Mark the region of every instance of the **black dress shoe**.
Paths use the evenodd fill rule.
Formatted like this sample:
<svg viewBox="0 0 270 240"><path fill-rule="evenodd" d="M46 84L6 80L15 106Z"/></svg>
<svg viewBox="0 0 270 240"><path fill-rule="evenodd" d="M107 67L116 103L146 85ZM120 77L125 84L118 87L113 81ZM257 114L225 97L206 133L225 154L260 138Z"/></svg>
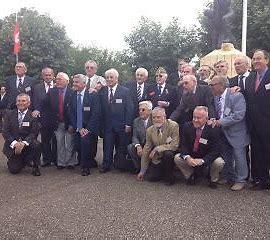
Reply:
<svg viewBox="0 0 270 240"><path fill-rule="evenodd" d="M265 190L270 190L270 183L259 183L252 185L250 188L250 190L256 191Z"/></svg>
<svg viewBox="0 0 270 240"><path fill-rule="evenodd" d="M100 174L101 173L105 173L110 171L110 168L103 168L103 167L99 169Z"/></svg>
<svg viewBox="0 0 270 240"><path fill-rule="evenodd" d="M193 174L186 180L186 184L189 185L195 185L196 184L195 179L195 175Z"/></svg>
<svg viewBox="0 0 270 240"><path fill-rule="evenodd" d="M70 170L74 170L75 168L75 166L71 165L67 166L66 168Z"/></svg>
<svg viewBox="0 0 270 240"><path fill-rule="evenodd" d="M167 186L171 186L175 184L175 180L173 179L174 180L165 181L164 185L165 184Z"/></svg>
<svg viewBox="0 0 270 240"><path fill-rule="evenodd" d="M91 168L97 168L98 166L97 162L95 160L91 162L90 165Z"/></svg>
<svg viewBox="0 0 270 240"><path fill-rule="evenodd" d="M208 187L210 187L212 189L217 189L217 183L210 181L208 185Z"/></svg>
<svg viewBox="0 0 270 240"><path fill-rule="evenodd" d="M33 168L32 173L33 176L40 176L41 174L39 170L39 168Z"/></svg>
<svg viewBox="0 0 270 240"><path fill-rule="evenodd" d="M57 166L57 169L60 170L64 169L66 167L62 166Z"/></svg>
<svg viewBox="0 0 270 240"><path fill-rule="evenodd" d="M83 176L87 176L90 175L90 169L88 168L83 168L81 172L82 177Z"/></svg>

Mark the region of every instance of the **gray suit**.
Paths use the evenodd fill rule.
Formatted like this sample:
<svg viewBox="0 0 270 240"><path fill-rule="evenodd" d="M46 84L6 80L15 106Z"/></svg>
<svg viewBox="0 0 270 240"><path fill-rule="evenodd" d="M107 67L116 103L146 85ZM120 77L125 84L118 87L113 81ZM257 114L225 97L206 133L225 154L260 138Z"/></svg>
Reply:
<svg viewBox="0 0 270 240"><path fill-rule="evenodd" d="M246 147L250 141L246 125L246 121L245 117L246 111L246 103L244 97L241 93L232 93L229 88L227 90L223 111L223 115L220 120L221 124L222 131L224 134L228 143L226 147L222 147L223 149L225 164L224 170L228 180L235 182L244 182L248 174L248 170L246 156ZM235 164L235 167L232 166Z"/></svg>
<svg viewBox="0 0 270 240"><path fill-rule="evenodd" d="M132 143L128 145L128 151L131 158L137 170L140 170L141 162L141 156L140 158L137 154L137 148L136 150L137 145L139 145L143 148L144 144L145 146L146 138L146 129L151 126L152 126L152 120L151 116L150 116L147 123L147 125L145 128L144 121L139 117L136 118L133 123L133 128Z"/></svg>

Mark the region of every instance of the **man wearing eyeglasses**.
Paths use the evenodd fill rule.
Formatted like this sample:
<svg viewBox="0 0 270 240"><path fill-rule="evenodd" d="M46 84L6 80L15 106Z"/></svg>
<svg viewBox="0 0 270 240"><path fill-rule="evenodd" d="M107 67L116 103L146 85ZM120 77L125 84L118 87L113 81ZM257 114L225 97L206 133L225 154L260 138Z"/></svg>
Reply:
<svg viewBox="0 0 270 240"><path fill-rule="evenodd" d="M147 97L146 101L147 100L151 101L153 105L153 107L157 107L158 106L165 109L166 113L166 116L170 116L171 112L172 113L176 106L176 92L174 87L166 83L167 78L168 76L166 70L161 67L157 69L155 77L156 77L156 83L150 86L148 90Z"/></svg>

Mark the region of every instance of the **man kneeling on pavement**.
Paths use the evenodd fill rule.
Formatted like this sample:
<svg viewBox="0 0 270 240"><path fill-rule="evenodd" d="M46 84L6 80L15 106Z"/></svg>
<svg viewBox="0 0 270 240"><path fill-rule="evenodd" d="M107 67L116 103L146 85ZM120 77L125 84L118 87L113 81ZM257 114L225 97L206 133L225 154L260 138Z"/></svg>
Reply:
<svg viewBox="0 0 270 240"><path fill-rule="evenodd" d="M210 173L210 180L209 187L216 188L217 186L216 184L219 179L219 175L224 165L224 160L220 157L219 152L218 138L219 134L219 128L213 128L207 124L208 118L208 108L204 106L197 106L193 113L193 118L192 122L188 122L184 125L182 134L183 138L181 141L181 152L175 155L174 159L176 166L180 169L186 180L187 184L194 185L198 171L202 170L205 167L209 167Z"/></svg>
<svg viewBox="0 0 270 240"><path fill-rule="evenodd" d="M162 179L164 180L166 185L170 185L174 184L175 180L173 173L174 165L174 156L179 144L179 128L177 123L173 121L166 118L166 114L164 108L159 107L155 107L152 112L152 117L153 125L147 129L146 136L146 142L144 146L143 151L141 163L141 170L137 176L138 180L143 180L145 176L147 180L152 181L158 181Z"/></svg>
<svg viewBox="0 0 270 240"><path fill-rule="evenodd" d="M17 109L7 112L5 117L3 129L3 136L5 141L3 149L3 153L7 156L8 160L7 165L10 173L15 174L19 173L26 165L31 165L31 163L33 167L32 174L35 176L40 176L40 172L38 166L40 158L41 152L41 144L37 141L37 137L39 130L39 125L36 119L32 117L31 113L32 112L28 109L30 105L30 98L28 94L20 93L16 99L16 103Z"/></svg>

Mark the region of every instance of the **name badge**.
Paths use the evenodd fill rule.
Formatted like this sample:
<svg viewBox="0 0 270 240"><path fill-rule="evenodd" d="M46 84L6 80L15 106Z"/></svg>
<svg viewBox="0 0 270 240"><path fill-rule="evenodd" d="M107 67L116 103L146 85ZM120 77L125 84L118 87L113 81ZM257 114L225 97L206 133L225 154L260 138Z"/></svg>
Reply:
<svg viewBox="0 0 270 240"><path fill-rule="evenodd" d="M25 88L26 93L27 92L31 91L31 87L29 86Z"/></svg>
<svg viewBox="0 0 270 240"><path fill-rule="evenodd" d="M265 85L265 89L268 90L270 89L270 83L269 83Z"/></svg>
<svg viewBox="0 0 270 240"><path fill-rule="evenodd" d="M226 108L224 111L224 115L228 115L231 111L231 109L230 108Z"/></svg>
<svg viewBox="0 0 270 240"><path fill-rule="evenodd" d="M84 111L90 111L90 107L84 107L84 109L83 107Z"/></svg>
<svg viewBox="0 0 270 240"><path fill-rule="evenodd" d="M116 101L114 102L118 103L122 103L122 99L116 99Z"/></svg>
<svg viewBox="0 0 270 240"><path fill-rule="evenodd" d="M199 141L199 143L201 143L205 145L208 143L208 140L203 138L200 138Z"/></svg>
<svg viewBox="0 0 270 240"><path fill-rule="evenodd" d="M30 122L22 122L22 127L29 127L30 126Z"/></svg>
<svg viewBox="0 0 270 240"><path fill-rule="evenodd" d="M173 138L169 137L166 139L166 144L167 144L171 143L172 139Z"/></svg>

